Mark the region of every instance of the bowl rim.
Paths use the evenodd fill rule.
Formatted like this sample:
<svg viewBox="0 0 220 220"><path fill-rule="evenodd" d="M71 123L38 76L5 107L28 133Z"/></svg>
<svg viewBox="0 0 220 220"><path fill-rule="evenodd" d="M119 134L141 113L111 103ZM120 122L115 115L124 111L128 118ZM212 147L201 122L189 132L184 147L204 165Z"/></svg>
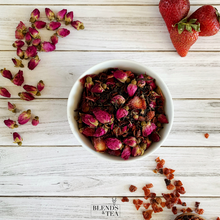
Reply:
<svg viewBox="0 0 220 220"><path fill-rule="evenodd" d="M80 76L74 83L71 89L68 97L67 108L67 117L71 130L75 137L83 147L93 154L102 159L118 163L132 162L143 159L149 156L153 153L160 148L169 135L172 128L173 123L174 119L174 107L172 97L170 92L167 86L160 76L149 68L144 65L139 63L135 61L123 59L111 59L113 60L108 60L97 64L91 67L82 74ZM163 138L163 139L155 143L159 143L157 147L155 147L155 149L148 153L143 155L144 156L133 157L133 159L123 160L120 156L121 160L115 159L119 157L112 156L112 157L113 158L104 156L104 153L100 153L93 150L84 143L78 135L79 133L74 129L72 120L70 119L72 118L71 114L73 113L71 110L71 99L75 93L74 89L77 83L82 78L86 75L91 74L98 71L98 69L102 70L104 69L99 66L108 65L112 63L123 63L123 65L129 64L136 65L140 67L145 69L147 74L151 76L151 74L155 75L157 79L156 78L156 83L158 80L162 84L166 91L167 95L165 98L170 100L170 104L169 106L170 110L171 118L169 118L169 122L166 134ZM114 64L112 64L112 68L114 68ZM111 67L106 67L106 69L107 69ZM162 92L164 93L163 89Z"/></svg>

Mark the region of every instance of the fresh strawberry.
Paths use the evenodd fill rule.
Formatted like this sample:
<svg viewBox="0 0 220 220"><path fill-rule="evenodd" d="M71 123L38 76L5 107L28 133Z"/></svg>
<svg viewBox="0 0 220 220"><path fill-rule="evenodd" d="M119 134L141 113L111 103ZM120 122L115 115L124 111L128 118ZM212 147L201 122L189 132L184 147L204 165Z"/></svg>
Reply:
<svg viewBox="0 0 220 220"><path fill-rule="evenodd" d="M220 15L217 9L210 5L204 5L196 10L189 18L190 19L197 19L197 23L198 21L200 23L200 27L201 33L200 31L199 36L210 36L214 35L219 31L220 27Z"/></svg>
<svg viewBox="0 0 220 220"><path fill-rule="evenodd" d="M128 106L132 109L146 109L146 101L144 99L137 96L136 96L128 102Z"/></svg>
<svg viewBox="0 0 220 220"><path fill-rule="evenodd" d="M186 18L185 18L173 27L170 32L170 37L173 44L178 53L181 57L185 57L187 54L191 46L195 43L198 38L200 29L200 25L199 24L195 24L196 20L197 19L191 19L188 23Z"/></svg>
<svg viewBox="0 0 220 220"><path fill-rule="evenodd" d="M165 22L169 32L172 28L173 24L174 25L186 17L190 9L190 4L189 0L160 0L159 5L159 10Z"/></svg>

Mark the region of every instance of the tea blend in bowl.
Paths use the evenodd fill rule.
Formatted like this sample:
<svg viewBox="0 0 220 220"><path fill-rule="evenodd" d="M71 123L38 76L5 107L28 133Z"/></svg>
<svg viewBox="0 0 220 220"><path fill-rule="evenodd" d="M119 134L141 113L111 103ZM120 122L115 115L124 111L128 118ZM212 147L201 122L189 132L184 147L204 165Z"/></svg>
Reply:
<svg viewBox="0 0 220 220"><path fill-rule="evenodd" d="M104 152L116 156L120 156L125 160L129 159L130 156L134 157L138 156L142 156L152 143L160 141L160 130L163 129L163 124L168 122L164 109L165 100L162 92L156 84L155 79L143 73L141 75L128 71L115 68L111 68L98 74L87 75L80 80L83 88L81 99L75 112L77 112L75 119L78 123L79 132L81 133L91 140L96 151L99 152Z"/></svg>

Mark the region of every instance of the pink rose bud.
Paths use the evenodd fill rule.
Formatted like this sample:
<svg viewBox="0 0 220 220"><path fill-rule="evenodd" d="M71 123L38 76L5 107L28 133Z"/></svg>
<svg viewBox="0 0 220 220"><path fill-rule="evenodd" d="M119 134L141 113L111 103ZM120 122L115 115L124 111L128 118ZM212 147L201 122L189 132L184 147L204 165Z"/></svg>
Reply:
<svg viewBox="0 0 220 220"><path fill-rule="evenodd" d="M122 118L126 117L128 115L128 111L127 110L123 108L119 108L116 113L116 118L119 120Z"/></svg>
<svg viewBox="0 0 220 220"><path fill-rule="evenodd" d="M108 149L107 153L114 156L120 156L121 154L121 150L112 150Z"/></svg>
<svg viewBox="0 0 220 220"><path fill-rule="evenodd" d="M8 127L12 129L16 128L19 126L15 123L17 122L10 119L7 120L4 120L4 124Z"/></svg>
<svg viewBox="0 0 220 220"><path fill-rule="evenodd" d="M41 50L45 52L51 52L55 50L56 48L57 47L53 44L49 42L44 42L41 44L42 48Z"/></svg>
<svg viewBox="0 0 220 220"><path fill-rule="evenodd" d="M127 90L129 97L135 96L134 95L137 90L137 87L136 82L137 84L136 80L132 80L131 85L130 83L127 87Z"/></svg>
<svg viewBox="0 0 220 220"><path fill-rule="evenodd" d="M44 89L45 85L43 81L41 80L40 80L37 85L37 88L39 92L40 92Z"/></svg>
<svg viewBox="0 0 220 220"><path fill-rule="evenodd" d="M58 12L56 18L57 16L57 21L63 21L65 18L66 12L67 14L67 9L62 9L62 10Z"/></svg>
<svg viewBox="0 0 220 220"><path fill-rule="evenodd" d="M50 39L51 39L52 44L56 45L58 42L58 38L56 34L55 34L53 35L52 35Z"/></svg>
<svg viewBox="0 0 220 220"><path fill-rule="evenodd" d="M150 121L142 127L142 135L145 137L149 136L152 132L156 130L157 126L153 123L151 123Z"/></svg>
<svg viewBox="0 0 220 220"><path fill-rule="evenodd" d="M24 52L21 48L17 48L17 56L21 58L22 60L24 57Z"/></svg>
<svg viewBox="0 0 220 220"><path fill-rule="evenodd" d="M61 23L59 22L55 22L54 21L50 22L49 25L48 23L46 28L49 30L52 30L53 31L57 29L61 26Z"/></svg>
<svg viewBox="0 0 220 220"><path fill-rule="evenodd" d="M150 86L150 90L155 90L156 89L156 85L153 78L151 77L149 78L148 76L148 80L147 78L146 83Z"/></svg>
<svg viewBox="0 0 220 220"><path fill-rule="evenodd" d="M133 155L131 156L137 157L135 156L140 156L142 153L142 149L138 146L137 146L133 148L131 154Z"/></svg>
<svg viewBox="0 0 220 220"><path fill-rule="evenodd" d="M83 30L85 28L83 23L81 21L77 20L76 21L72 21L71 23L72 27L73 27L77 30Z"/></svg>
<svg viewBox="0 0 220 220"><path fill-rule="evenodd" d="M0 71L3 77L7 78L7 79L11 80L13 77L10 71L5 68L3 69L0 70Z"/></svg>
<svg viewBox="0 0 220 220"><path fill-rule="evenodd" d="M152 102L151 100L149 105L153 110L156 106L156 100L152 100Z"/></svg>
<svg viewBox="0 0 220 220"><path fill-rule="evenodd" d="M23 47L25 43L23 41L19 40L20 41L16 41L11 45L14 47L18 48L19 47Z"/></svg>
<svg viewBox="0 0 220 220"><path fill-rule="evenodd" d="M138 76L138 79L141 79L141 80L138 80L137 85L138 85L138 87L143 88L146 85L146 81L144 80L144 76L142 74ZM143 80L142 80L143 79Z"/></svg>
<svg viewBox="0 0 220 220"><path fill-rule="evenodd" d="M123 160L128 160L131 154L131 148L128 146L126 146L123 150L122 155L121 153L121 158L125 159Z"/></svg>
<svg viewBox="0 0 220 220"><path fill-rule="evenodd" d="M137 139L134 137L129 137L125 139L124 138L123 143L126 143L124 144L129 145L131 147L135 147L137 144Z"/></svg>
<svg viewBox="0 0 220 220"><path fill-rule="evenodd" d="M20 22L16 28L16 30L23 33L24 34L26 34L27 30L27 28L23 22L21 20Z"/></svg>
<svg viewBox="0 0 220 220"><path fill-rule="evenodd" d="M35 117L32 121L32 125L35 126L37 126L39 123L39 118L40 117L36 116Z"/></svg>
<svg viewBox="0 0 220 220"><path fill-rule="evenodd" d="M85 87L89 89L87 90L91 90L91 89L94 84L91 77L88 77L86 78Z"/></svg>
<svg viewBox="0 0 220 220"><path fill-rule="evenodd" d="M25 41L29 46L32 40L32 38L29 32L27 32L25 36Z"/></svg>
<svg viewBox="0 0 220 220"><path fill-rule="evenodd" d="M36 38L40 38L40 34L36 29L29 27L29 32L31 36L35 39Z"/></svg>
<svg viewBox="0 0 220 220"><path fill-rule="evenodd" d="M95 132L93 136L96 137L100 137L104 135L108 132L108 129L106 128L98 127Z"/></svg>
<svg viewBox="0 0 220 220"><path fill-rule="evenodd" d="M121 133L125 133L127 130L127 126L124 126L121 131L123 132Z"/></svg>
<svg viewBox="0 0 220 220"><path fill-rule="evenodd" d="M24 125L25 124L30 120L31 116L31 111L29 108L27 111L23 111L19 116L18 118L18 122L20 125Z"/></svg>
<svg viewBox="0 0 220 220"><path fill-rule="evenodd" d="M2 87L0 87L0 96L6 97L9 98L11 97L11 95L8 90Z"/></svg>
<svg viewBox="0 0 220 220"><path fill-rule="evenodd" d="M126 72L124 72L121 70L116 70L114 73L114 77L118 80L123 83L125 83L125 81L126 81L128 77Z"/></svg>
<svg viewBox="0 0 220 220"><path fill-rule="evenodd" d="M39 90L35 87L31 85L24 85L23 88L28 92L34 94L32 95L36 95L38 91Z"/></svg>
<svg viewBox="0 0 220 220"><path fill-rule="evenodd" d="M73 20L74 14L73 16L73 11L71 11L65 15L65 25L66 25L70 24Z"/></svg>
<svg viewBox="0 0 220 220"><path fill-rule="evenodd" d="M83 128L82 128L79 130L80 132L81 133L87 137L92 137L93 136L95 132L95 128L87 127Z"/></svg>
<svg viewBox="0 0 220 220"><path fill-rule="evenodd" d="M169 123L165 115L164 114L160 114L159 116L158 114L157 120L161 123Z"/></svg>
<svg viewBox="0 0 220 220"><path fill-rule="evenodd" d="M94 108L93 111L93 113L98 121L103 124L108 123L110 123L112 121L112 117L110 113L109 115L109 113L98 108Z"/></svg>
<svg viewBox="0 0 220 220"><path fill-rule="evenodd" d="M101 93L105 90L104 89L101 85L100 83L96 83L91 89L91 92L94 93Z"/></svg>
<svg viewBox="0 0 220 220"><path fill-rule="evenodd" d="M125 103L125 98L124 97L120 95L118 95L114 96L111 100L112 105L113 104L120 105Z"/></svg>
<svg viewBox="0 0 220 220"><path fill-rule="evenodd" d="M41 29L45 27L46 26L46 22L42 21L36 21L36 22L32 24L33 29L34 28Z"/></svg>
<svg viewBox="0 0 220 220"><path fill-rule="evenodd" d="M30 20L28 20L32 23L33 23L40 18L40 11L38 9L34 9L31 14Z"/></svg>
<svg viewBox="0 0 220 220"><path fill-rule="evenodd" d="M15 30L15 38L19 40L25 39L24 38L25 36L21 31Z"/></svg>
<svg viewBox="0 0 220 220"><path fill-rule="evenodd" d="M22 63L22 61L18 59L14 58L12 58L13 64L14 62L15 67L19 67L23 68L24 66Z"/></svg>
<svg viewBox="0 0 220 220"><path fill-rule="evenodd" d="M50 21L55 20L55 15L53 11L48 8L45 8L45 13L47 17Z"/></svg>
<svg viewBox="0 0 220 220"><path fill-rule="evenodd" d="M97 127L99 123L97 119L93 116L89 114L83 114L81 117L83 122L91 127Z"/></svg>
<svg viewBox="0 0 220 220"><path fill-rule="evenodd" d="M28 68L31 70L32 70L38 65L40 61L38 56L36 56L36 57L31 59L28 64Z"/></svg>
<svg viewBox="0 0 220 220"><path fill-rule="evenodd" d="M15 85L20 86L24 83L23 71L19 70L18 72L11 81L15 84Z"/></svg>
<svg viewBox="0 0 220 220"><path fill-rule="evenodd" d="M150 139L154 142L159 142L160 140L160 136L157 132L153 132L150 137L152 138Z"/></svg>
<svg viewBox="0 0 220 220"><path fill-rule="evenodd" d="M105 152L108 148L106 146L105 142L102 138L98 137L93 137L92 140L94 147L97 152Z"/></svg>
<svg viewBox="0 0 220 220"><path fill-rule="evenodd" d="M32 41L32 45L36 47L40 45L41 41L41 39L37 38Z"/></svg>
<svg viewBox="0 0 220 220"><path fill-rule="evenodd" d="M29 46L26 50L24 54L24 58L27 59L33 57L35 57L37 54L37 48L34 46Z"/></svg>
<svg viewBox="0 0 220 220"><path fill-rule="evenodd" d="M56 33L57 33L57 35L61 37L65 37L69 35L70 33L70 31L69 30L64 28L59 28L61 29L58 29Z"/></svg>
<svg viewBox="0 0 220 220"><path fill-rule="evenodd" d="M14 143L17 143L20 147L22 144L22 142L23 140L20 135L16 132L14 132L13 135Z"/></svg>
<svg viewBox="0 0 220 220"><path fill-rule="evenodd" d="M16 105L9 102L8 103L8 110L14 112L12 113L16 113Z"/></svg>
<svg viewBox="0 0 220 220"><path fill-rule="evenodd" d="M22 93L18 93L18 97L19 96L21 100L30 101L34 100L35 99L33 95L31 93L25 92L20 92Z"/></svg>
<svg viewBox="0 0 220 220"><path fill-rule="evenodd" d="M106 144L107 147L112 150L117 150L121 148L122 146L122 144L120 140L116 138L108 138L104 140Z"/></svg>

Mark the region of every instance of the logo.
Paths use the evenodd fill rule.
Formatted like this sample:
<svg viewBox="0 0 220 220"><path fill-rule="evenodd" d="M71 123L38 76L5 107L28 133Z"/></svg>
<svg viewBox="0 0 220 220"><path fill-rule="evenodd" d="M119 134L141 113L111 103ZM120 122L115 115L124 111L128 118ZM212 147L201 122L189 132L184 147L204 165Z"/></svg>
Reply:
<svg viewBox="0 0 220 220"><path fill-rule="evenodd" d="M113 217L120 217L120 205L116 204L116 202L117 198L112 198L112 205L111 203L107 204L95 204L91 205L91 217L100 217L104 218Z"/></svg>

